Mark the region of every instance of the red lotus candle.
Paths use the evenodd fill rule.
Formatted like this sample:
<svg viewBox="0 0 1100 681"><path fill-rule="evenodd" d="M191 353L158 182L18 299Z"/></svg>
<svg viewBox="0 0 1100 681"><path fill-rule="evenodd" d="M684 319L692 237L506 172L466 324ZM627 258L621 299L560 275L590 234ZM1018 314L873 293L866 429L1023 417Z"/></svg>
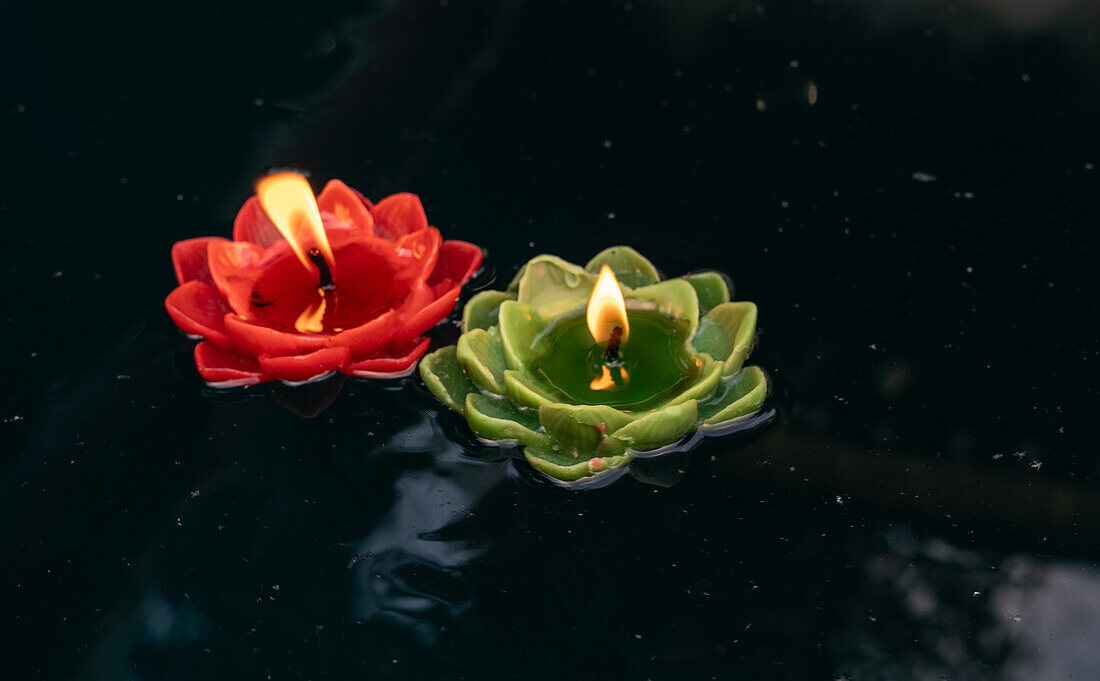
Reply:
<svg viewBox="0 0 1100 681"><path fill-rule="evenodd" d="M330 180L316 200L306 179L291 172L264 177L235 219L232 240L208 236L175 243L171 253L179 285L164 301L169 314L182 332L205 339L195 347L195 362L203 379L218 388L248 385L274 380L295 383L313 380L335 371L366 378L391 378L409 374L430 343L422 334L445 318L454 307L461 288L481 265L481 248L464 241L442 240L439 230L430 226L418 196L406 193L392 195L374 204L338 180Z"/></svg>

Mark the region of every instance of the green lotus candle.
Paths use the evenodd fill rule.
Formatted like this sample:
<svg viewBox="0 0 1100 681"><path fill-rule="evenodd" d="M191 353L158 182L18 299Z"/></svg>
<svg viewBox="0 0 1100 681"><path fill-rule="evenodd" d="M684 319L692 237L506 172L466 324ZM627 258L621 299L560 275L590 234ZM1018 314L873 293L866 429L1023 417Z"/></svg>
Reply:
<svg viewBox="0 0 1100 681"><path fill-rule="evenodd" d="M528 261L505 291L485 291L473 297L464 309L462 334L456 346L445 347L425 357L419 368L426 385L439 400L464 416L475 434L496 444L522 444L526 459L538 470L558 480L571 481L602 474L625 466L638 454L668 447L696 429L710 430L732 424L760 408L767 393L767 377L758 367L743 366L753 341L757 311L753 302L732 302L725 278L713 271L662 281L653 264L631 248L619 246L602 251L583 268L545 254Z"/></svg>

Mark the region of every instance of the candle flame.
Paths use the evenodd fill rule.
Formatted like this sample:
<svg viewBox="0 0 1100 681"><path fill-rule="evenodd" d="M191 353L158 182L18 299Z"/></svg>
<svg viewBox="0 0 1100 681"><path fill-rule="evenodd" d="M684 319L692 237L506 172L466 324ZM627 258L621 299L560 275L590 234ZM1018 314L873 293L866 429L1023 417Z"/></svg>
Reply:
<svg viewBox="0 0 1100 681"><path fill-rule="evenodd" d="M298 317L294 325L297 331L301 333L322 333L324 329L323 320L327 305L327 299L324 291L319 289L319 298L310 304Z"/></svg>
<svg viewBox="0 0 1100 681"><path fill-rule="evenodd" d="M587 323L590 333L597 343L603 344L608 342L615 326L622 327L622 341L626 340L629 334L629 327L625 304L620 286L610 266L604 265L601 269L599 277L590 297L587 309Z"/></svg>
<svg viewBox="0 0 1100 681"><path fill-rule="evenodd" d="M334 264L333 254L324 230L320 212L310 185L302 175L290 171L264 177L256 184L256 193L262 207L307 270L313 271L317 267L308 259L307 252L310 247L317 247L331 268Z"/></svg>
<svg viewBox="0 0 1100 681"><path fill-rule="evenodd" d="M590 382L590 389L595 391L613 389L621 382L624 385L629 382L629 375L626 369L622 367L616 367L620 375L621 381L617 383L612 376L611 369L605 365L602 368L602 372L601 376L594 379Z"/></svg>

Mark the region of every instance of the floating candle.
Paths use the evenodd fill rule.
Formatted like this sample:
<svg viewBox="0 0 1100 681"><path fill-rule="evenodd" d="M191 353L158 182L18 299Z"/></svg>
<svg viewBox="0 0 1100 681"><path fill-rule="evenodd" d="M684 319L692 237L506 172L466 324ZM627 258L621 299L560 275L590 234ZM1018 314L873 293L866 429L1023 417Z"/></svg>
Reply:
<svg viewBox="0 0 1100 681"><path fill-rule="evenodd" d="M753 342L757 307L749 302L731 302L726 278L711 271L663 281L652 264L633 249L620 246L605 250L582 268L546 254L528 261L506 291L481 291L463 309L463 333L457 345L441 349L423 358L419 371L435 397L463 416L477 436L497 444L521 443L528 463L556 480L569 481L603 474L627 465L638 453L671 446L691 431L728 425L760 408L767 393L767 378L759 368L742 366Z"/></svg>
<svg viewBox="0 0 1100 681"><path fill-rule="evenodd" d="M293 173L279 173L257 183L257 195L246 202L234 222L233 240L207 237L178 242L171 251L179 286L165 299L166 309L182 331L205 339L194 348L199 374L212 386L231 387L276 380L297 384L337 372L365 378L387 378L408 375L428 348L428 339L420 335L448 316L462 288L480 266L482 255L479 247L462 241L443 241L437 228L429 226L418 196L398 193L374 204L336 179L329 182L316 200L306 178Z"/></svg>

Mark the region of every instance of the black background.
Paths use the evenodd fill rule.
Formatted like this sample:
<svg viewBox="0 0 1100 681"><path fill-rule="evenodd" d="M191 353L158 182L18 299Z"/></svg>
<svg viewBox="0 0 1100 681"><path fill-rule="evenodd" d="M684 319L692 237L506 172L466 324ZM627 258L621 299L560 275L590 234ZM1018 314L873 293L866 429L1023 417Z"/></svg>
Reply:
<svg viewBox="0 0 1100 681"><path fill-rule="evenodd" d="M1 650L13 678L160 678L1039 679L1092 678L1100 659L1087 641L1100 634L1100 492L1097 488L1097 172L1100 12L1086 0L916 2L447 2L252 4L8 4L1 10L3 175L3 393L0 399ZM416 191L443 234L483 245L487 264L474 286L501 286L524 260L543 251L582 263L607 245L629 243L669 275L719 268L761 309L757 362L777 377L779 420L766 432L738 441L712 439L672 468L684 476L670 488L629 477L604 490L571 493L537 483L520 463L481 460L460 426L411 380L346 383L334 404L312 420L296 416L276 388L214 393L204 388L162 302L174 285L168 249L180 238L225 234L256 177L273 165L309 170L316 188L336 176L375 199L400 190Z"/></svg>

